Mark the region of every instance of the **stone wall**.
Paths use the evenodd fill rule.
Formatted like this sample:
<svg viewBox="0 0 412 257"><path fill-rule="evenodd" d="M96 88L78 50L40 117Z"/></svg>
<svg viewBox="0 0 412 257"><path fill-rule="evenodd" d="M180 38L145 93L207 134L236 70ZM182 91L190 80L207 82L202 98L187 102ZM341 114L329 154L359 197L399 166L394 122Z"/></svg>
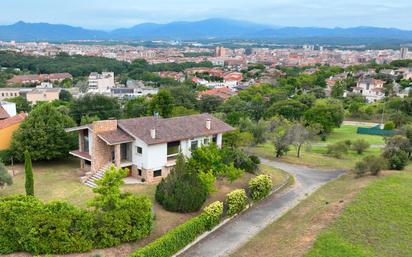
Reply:
<svg viewBox="0 0 412 257"><path fill-rule="evenodd" d="M88 136L92 138L92 154L91 152L92 164L91 169L92 173L99 171L102 167L106 165L112 161L112 154L114 150L114 147L108 145L101 139L96 134L107 131L116 130L117 128L117 120L105 120L103 121L99 121L93 122L92 127L92 133Z"/></svg>

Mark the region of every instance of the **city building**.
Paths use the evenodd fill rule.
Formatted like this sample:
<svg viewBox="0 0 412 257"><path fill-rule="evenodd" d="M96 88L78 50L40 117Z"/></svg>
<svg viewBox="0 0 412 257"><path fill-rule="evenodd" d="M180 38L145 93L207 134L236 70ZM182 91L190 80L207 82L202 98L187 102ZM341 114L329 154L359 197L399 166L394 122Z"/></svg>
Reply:
<svg viewBox="0 0 412 257"><path fill-rule="evenodd" d="M381 80L373 79L362 79L357 83L357 87L353 88L353 93L358 94L360 94L365 97L368 102L370 103L378 101L384 98L385 96L383 87L385 82Z"/></svg>
<svg viewBox="0 0 412 257"><path fill-rule="evenodd" d="M104 72L100 74L96 72L94 72L89 75L88 82L88 93L96 93L101 94L106 93L110 93L110 90L115 87L115 77L113 72Z"/></svg>
<svg viewBox="0 0 412 257"><path fill-rule="evenodd" d="M42 82L60 82L66 79L73 79L72 75L68 73L55 73L53 74L45 74L25 75L15 75L10 79L6 82L9 84L30 84L28 83L35 84L39 84Z"/></svg>
<svg viewBox="0 0 412 257"><path fill-rule="evenodd" d="M400 59L401 59L403 60L408 58L408 48L404 47L400 49Z"/></svg>

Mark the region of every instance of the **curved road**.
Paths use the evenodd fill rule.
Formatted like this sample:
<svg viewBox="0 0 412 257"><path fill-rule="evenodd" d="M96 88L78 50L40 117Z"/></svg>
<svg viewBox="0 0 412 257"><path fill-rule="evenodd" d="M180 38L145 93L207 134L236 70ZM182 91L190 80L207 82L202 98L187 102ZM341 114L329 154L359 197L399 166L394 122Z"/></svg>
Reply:
<svg viewBox="0 0 412 257"><path fill-rule="evenodd" d="M295 177L295 183L293 187L283 192L272 195L262 202L254 206L216 230L194 245L179 256L192 257L210 257L227 256L254 236L267 226L275 221L322 185L338 177L344 173L342 170L338 171L313 169L305 166L295 165L262 159L263 164L286 171Z"/></svg>

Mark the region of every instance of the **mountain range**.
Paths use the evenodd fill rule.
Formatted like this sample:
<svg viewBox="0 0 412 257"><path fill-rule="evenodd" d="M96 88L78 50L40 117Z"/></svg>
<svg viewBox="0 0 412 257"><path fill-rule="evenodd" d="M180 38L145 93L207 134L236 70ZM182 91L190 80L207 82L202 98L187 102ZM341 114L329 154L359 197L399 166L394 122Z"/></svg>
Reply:
<svg viewBox="0 0 412 257"><path fill-rule="evenodd" d="M4 25L0 26L0 40L35 41L58 41L81 40L200 40L245 39L262 39L276 41L292 41L296 39L309 41L318 40L322 41L329 40L346 42L344 41L361 43L366 40L376 42L394 41L405 42L412 42L412 31L403 30L392 28L365 27L343 28L294 27L280 27L243 21L226 19L209 19L205 20L190 22L175 22L164 24L148 23L144 23L128 28L123 28L110 31L93 30L59 24L39 23L26 23L21 21L11 25Z"/></svg>

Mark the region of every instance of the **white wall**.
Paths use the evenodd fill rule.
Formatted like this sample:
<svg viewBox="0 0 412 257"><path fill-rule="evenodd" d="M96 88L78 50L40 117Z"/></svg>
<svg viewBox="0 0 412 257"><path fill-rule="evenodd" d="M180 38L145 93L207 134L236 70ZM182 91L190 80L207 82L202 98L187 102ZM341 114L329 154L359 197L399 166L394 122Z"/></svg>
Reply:
<svg viewBox="0 0 412 257"><path fill-rule="evenodd" d="M0 104L9 115L11 117L15 116L17 114L16 109L16 105L15 103L7 102L0 102Z"/></svg>

